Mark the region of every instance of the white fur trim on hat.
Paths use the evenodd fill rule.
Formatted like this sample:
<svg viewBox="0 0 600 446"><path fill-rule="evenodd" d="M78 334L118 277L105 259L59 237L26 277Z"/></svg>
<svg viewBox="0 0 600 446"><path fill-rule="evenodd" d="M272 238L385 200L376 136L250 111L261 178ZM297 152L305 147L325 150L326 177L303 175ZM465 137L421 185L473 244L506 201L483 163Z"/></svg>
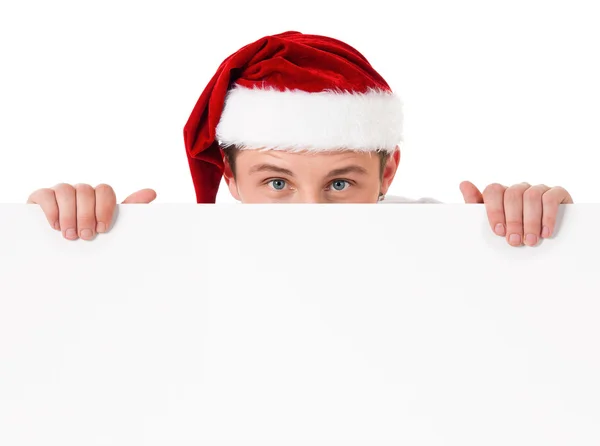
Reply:
<svg viewBox="0 0 600 446"><path fill-rule="evenodd" d="M393 93L376 90L360 93L337 91L327 91L312 93L299 90L253 89L236 86L228 92L221 118L216 130L217 139L222 146L226 147L234 145L245 148L297 151L322 151L343 150L366 151L393 151L402 140L403 128L402 100Z"/></svg>

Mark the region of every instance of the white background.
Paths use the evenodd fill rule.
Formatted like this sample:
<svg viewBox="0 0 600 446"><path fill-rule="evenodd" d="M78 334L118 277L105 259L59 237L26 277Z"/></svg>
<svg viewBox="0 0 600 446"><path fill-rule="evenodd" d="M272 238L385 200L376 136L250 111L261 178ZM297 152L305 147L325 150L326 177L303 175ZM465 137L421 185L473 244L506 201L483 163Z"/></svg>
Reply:
<svg viewBox="0 0 600 446"><path fill-rule="evenodd" d="M157 189L159 202L195 202L183 144L183 127L201 91L224 58L242 46L265 35L291 30L327 35L346 41L363 53L405 101L405 148L399 175L390 193L412 196L432 196L447 202L461 202L458 182L467 179L482 187L491 182L510 184L523 181L566 186L577 202L598 202L598 189L595 183L599 147L600 97L599 18L597 2L524 0L495 2L477 0L332 2L306 0L294 3L278 1L102 1L1 1L0 10L0 202L24 202L32 190L62 182L106 182L114 186L120 199L144 186ZM233 201L226 190L221 190L219 201Z"/></svg>

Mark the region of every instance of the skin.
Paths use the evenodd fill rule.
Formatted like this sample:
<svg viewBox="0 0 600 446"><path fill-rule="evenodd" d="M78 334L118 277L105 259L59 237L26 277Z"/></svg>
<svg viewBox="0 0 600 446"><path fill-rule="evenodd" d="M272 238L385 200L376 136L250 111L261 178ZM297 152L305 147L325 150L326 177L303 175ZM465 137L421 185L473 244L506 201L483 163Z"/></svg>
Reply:
<svg viewBox="0 0 600 446"><path fill-rule="evenodd" d="M396 151L387 163L382 176L380 176L380 157L374 153L348 152L333 152L317 154L309 153L288 153L280 151L265 151L243 150L238 153L235 162L236 176L232 174L231 169L227 165L224 175L232 196L243 203L374 203L378 201L379 193L387 193L398 167L401 152Z"/></svg>
<svg viewBox="0 0 600 446"><path fill-rule="evenodd" d="M400 151L396 150L390 157L382 173L377 154L353 152L330 152L318 154L247 150L240 152L236 158L236 176L226 162L224 176L232 196L243 203L376 203L380 194L386 194L395 176L400 160ZM488 185L482 192L471 182L465 181L459 185L466 204L484 204L491 229L496 235L504 237L511 246L536 246L541 238L550 238L554 232L559 205L573 203L572 197L564 188L522 183L508 187L497 183ZM102 184L95 187L85 184L70 185L59 184L51 188L38 189L31 194L26 203L39 205L53 228L62 232L64 238L71 240L79 238L90 241L99 233L107 232L112 223L117 200L114 190L108 185ZM153 189L143 189L128 196L122 204L144 204L152 202L157 196Z"/></svg>

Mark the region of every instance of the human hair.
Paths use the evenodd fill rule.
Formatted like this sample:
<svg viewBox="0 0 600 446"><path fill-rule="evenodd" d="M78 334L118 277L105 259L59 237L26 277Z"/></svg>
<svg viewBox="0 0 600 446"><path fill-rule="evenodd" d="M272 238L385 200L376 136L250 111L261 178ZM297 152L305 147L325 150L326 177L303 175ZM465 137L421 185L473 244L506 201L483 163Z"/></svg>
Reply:
<svg viewBox="0 0 600 446"><path fill-rule="evenodd" d="M222 149L226 160L230 167L234 178L236 174L235 169L235 162L237 154L243 149L237 146L230 146ZM383 178L383 175L386 164L390 156L390 153L383 151L376 151L376 152L380 159L380 177Z"/></svg>

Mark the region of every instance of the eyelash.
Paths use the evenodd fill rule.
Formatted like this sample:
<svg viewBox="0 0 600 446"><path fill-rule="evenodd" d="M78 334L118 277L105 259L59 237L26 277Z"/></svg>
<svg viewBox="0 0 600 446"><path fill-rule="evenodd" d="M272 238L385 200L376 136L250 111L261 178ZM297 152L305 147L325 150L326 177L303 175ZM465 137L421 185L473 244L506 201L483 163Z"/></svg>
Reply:
<svg viewBox="0 0 600 446"><path fill-rule="evenodd" d="M340 191L333 189L334 191L338 192L342 192L348 189L349 187L354 185L355 184L351 181L346 179L338 178L339 179L335 179L329 183L328 190L331 190L332 188L333 183L338 182L344 182L348 185L345 188Z"/></svg>
<svg viewBox="0 0 600 446"><path fill-rule="evenodd" d="M282 178L272 178L267 180L266 180L265 184L271 188L273 190L279 192L285 189L278 189L274 188L271 184L275 181L280 181L284 182L286 186L288 185L288 181Z"/></svg>
<svg viewBox="0 0 600 446"><path fill-rule="evenodd" d="M328 186L326 190L332 190L332 189L337 192L341 192L344 191L355 184L351 181L346 179L343 179L339 178L341 179L336 179L331 181ZM266 180L264 184L268 185L273 190L279 192L285 189L277 189L271 185L275 181L280 181L284 182L286 186L288 185L288 181L282 178L272 178L267 180ZM332 188L332 184L336 182L344 182L347 184L345 188L340 191L338 191Z"/></svg>

